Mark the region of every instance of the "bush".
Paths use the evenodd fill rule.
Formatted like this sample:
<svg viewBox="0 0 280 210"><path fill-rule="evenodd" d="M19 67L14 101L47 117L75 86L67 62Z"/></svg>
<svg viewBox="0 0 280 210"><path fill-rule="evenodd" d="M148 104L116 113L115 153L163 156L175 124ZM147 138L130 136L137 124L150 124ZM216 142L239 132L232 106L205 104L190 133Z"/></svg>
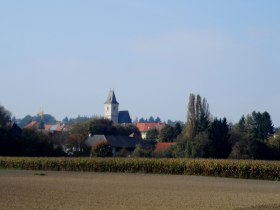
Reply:
<svg viewBox="0 0 280 210"><path fill-rule="evenodd" d="M176 156L176 148L178 147L174 146L172 146L167 149L162 151L156 152L154 151L152 155L153 157L160 158L175 158Z"/></svg>
<svg viewBox="0 0 280 210"><path fill-rule="evenodd" d="M116 153L115 157L127 157L131 155L131 152L124 148L121 149L121 150Z"/></svg>
<svg viewBox="0 0 280 210"><path fill-rule="evenodd" d="M110 145L106 142L104 141L105 142L101 142L94 146L91 151L91 156L96 157L112 157L112 149Z"/></svg>
<svg viewBox="0 0 280 210"><path fill-rule="evenodd" d="M137 144L132 154L132 157L151 157L152 151L150 150L143 149L140 144Z"/></svg>
<svg viewBox="0 0 280 210"><path fill-rule="evenodd" d="M235 159L256 159L269 160L277 158L277 151L275 151L265 143L258 140L254 140L252 141L240 141L236 143L235 144L232 149L231 153L229 157Z"/></svg>

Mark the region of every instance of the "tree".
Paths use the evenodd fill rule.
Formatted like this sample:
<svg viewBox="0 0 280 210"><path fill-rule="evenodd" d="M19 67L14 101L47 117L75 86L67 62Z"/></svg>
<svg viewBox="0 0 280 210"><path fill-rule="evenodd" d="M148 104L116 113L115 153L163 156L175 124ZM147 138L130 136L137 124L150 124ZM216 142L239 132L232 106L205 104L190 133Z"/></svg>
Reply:
<svg viewBox="0 0 280 210"><path fill-rule="evenodd" d="M264 112L262 113L253 111L252 115L254 122L254 130L255 138L259 139L262 141L266 141L270 135L271 135L274 133L274 129L270 115L268 112Z"/></svg>
<svg viewBox="0 0 280 210"><path fill-rule="evenodd" d="M49 135L47 135L41 132L37 132L36 130L28 129L23 129L22 133L20 129L10 125L10 117L11 115L4 107L0 106L0 156L63 156L64 154L59 146L55 148L52 140ZM19 131L19 132L15 134L15 129Z"/></svg>
<svg viewBox="0 0 280 210"><path fill-rule="evenodd" d="M70 118L70 119L67 117L65 117L62 121L64 124L69 125L73 125L81 123L85 123L90 121L94 119L98 119L98 116L94 116L90 117L86 116L82 116L78 115L78 117L74 118Z"/></svg>
<svg viewBox="0 0 280 210"><path fill-rule="evenodd" d="M140 118L139 121L139 123L145 123L147 121L143 118Z"/></svg>
<svg viewBox="0 0 280 210"><path fill-rule="evenodd" d="M280 130L277 130L275 134L269 137L268 142L268 147L269 145L274 152L274 155L275 159L279 160L280 158Z"/></svg>
<svg viewBox="0 0 280 210"><path fill-rule="evenodd" d="M128 149L124 148L123 148L117 152L114 156L115 157L127 157L131 155L131 153Z"/></svg>
<svg viewBox="0 0 280 210"><path fill-rule="evenodd" d="M159 133L157 129L152 129L148 131L146 136L146 140L151 146L152 144L152 148L155 149L155 145L156 145L158 139Z"/></svg>
<svg viewBox="0 0 280 210"><path fill-rule="evenodd" d="M265 136L259 135L258 130L262 118L262 113L253 112L252 114L245 116L247 117L242 116L238 123L230 128L232 129L227 128L226 124L220 122L212 123L209 130L210 134L212 132L212 137L211 134L209 138L216 139L214 142L215 150L216 158L223 158L227 156L225 151L230 151L229 147L231 144L231 151L229 157L239 159L274 159L279 157L277 148L275 146L271 146L275 143L277 146L277 140L273 142L270 139L271 145L265 144L266 140L261 139ZM228 141L220 141L225 138L227 129L230 137ZM217 128L216 136L217 137L213 138L213 125ZM223 136L224 138L220 138Z"/></svg>
<svg viewBox="0 0 280 210"><path fill-rule="evenodd" d="M0 106L0 127L2 127L6 126L9 121L10 123L11 117L11 113L7 110L1 105Z"/></svg>
<svg viewBox="0 0 280 210"><path fill-rule="evenodd" d="M259 140L265 142L267 141L268 137L274 133L274 128L272 123L271 118L268 112L264 112L262 113L253 111L252 113L246 116L246 118L242 116L236 127L237 131L241 133L244 137L245 139L250 140Z"/></svg>
<svg viewBox="0 0 280 210"><path fill-rule="evenodd" d="M214 119L211 123L210 118L209 106L205 98L202 99L199 95L196 96L191 93L188 108L188 112L187 125L184 130L183 135L180 135L178 141L178 154L188 157L201 157L208 158L206 157L219 158L226 158L229 156L231 149L231 145L229 141L230 134L229 133L229 126L227 122L226 118L222 119Z"/></svg>
<svg viewBox="0 0 280 210"><path fill-rule="evenodd" d="M134 135L136 137L141 137L141 134L139 130L136 125L132 124L126 124L124 125L116 125L114 126L116 131L116 135L125 136Z"/></svg>
<svg viewBox="0 0 280 210"><path fill-rule="evenodd" d="M34 115L33 120L39 123L43 122L45 124L56 124L57 121L56 121L55 117L49 114L44 114L41 116L35 116Z"/></svg>
<svg viewBox="0 0 280 210"><path fill-rule="evenodd" d="M93 136L94 135L114 135L116 133L116 129L113 125L113 122L111 120L107 119L99 118L101 119L95 119L90 122L89 127L90 134Z"/></svg>
<svg viewBox="0 0 280 210"><path fill-rule="evenodd" d="M23 129L22 136L21 140L16 142L18 153L17 151L17 156L35 156L33 157L40 156L47 156L45 157L54 156L63 156L64 154L60 148L55 149L52 140L49 136L45 134L32 129Z"/></svg>
<svg viewBox="0 0 280 210"><path fill-rule="evenodd" d="M192 140L195 137L196 133L197 124L195 104L195 96L194 94L190 94L189 99L188 107L187 118L187 125L186 129L187 133L186 133Z"/></svg>
<svg viewBox="0 0 280 210"><path fill-rule="evenodd" d="M182 131L182 127L180 123L178 121L175 125L174 132L174 138L178 138L176 137L180 135Z"/></svg>
<svg viewBox="0 0 280 210"><path fill-rule="evenodd" d="M219 119L215 118L213 122L212 122L208 131L209 138L213 143L214 150L213 157L216 158L226 158L229 156L231 149L231 147L229 141L229 126L228 126L226 118L222 119Z"/></svg>
<svg viewBox="0 0 280 210"><path fill-rule="evenodd" d="M264 159L262 160L269 159L275 159L277 156L277 154L275 154L272 148L271 148L266 144L265 143L258 140L253 140L251 141L240 141L235 144L232 149L232 151L229 157L235 159Z"/></svg>
<svg viewBox="0 0 280 210"><path fill-rule="evenodd" d="M0 126L0 156L16 156L16 151L15 151L17 147L16 146L15 138L11 135L10 129L6 126Z"/></svg>
<svg viewBox="0 0 280 210"><path fill-rule="evenodd" d="M11 113L4 108L4 107L0 105L0 156L13 155L14 153L14 151L13 151L15 147L14 139L11 134L9 129L8 126L7 126L11 119Z"/></svg>
<svg viewBox="0 0 280 210"><path fill-rule="evenodd" d="M203 132L207 130L210 122L210 117L209 106L205 98L201 99L200 95L195 96L194 94L190 94L189 99L188 109L187 120L187 125L185 130L185 134L189 137L193 139L198 133Z"/></svg>
<svg viewBox="0 0 280 210"><path fill-rule="evenodd" d="M232 150L229 156L229 158L236 159L249 159L250 157L248 145L248 142L243 140L239 141L238 141L233 145Z"/></svg>
<svg viewBox="0 0 280 210"><path fill-rule="evenodd" d="M184 147L181 146L181 150L183 148L183 151L179 152L184 155L183 156L183 157L194 158L206 158L213 157L214 151L213 145L211 140L208 138L208 134L204 132L201 132L194 137L194 139L187 139Z"/></svg>
<svg viewBox="0 0 280 210"><path fill-rule="evenodd" d="M89 134L89 123L80 123L72 126L71 130L69 131L69 135L65 143L74 147L78 150L80 151L84 149L85 146L84 143L87 138Z"/></svg>
<svg viewBox="0 0 280 210"><path fill-rule="evenodd" d="M167 124L171 126L175 127L178 122L180 125L185 124L181 121L176 121L178 120L173 121L169 119L168 119L166 123Z"/></svg>
<svg viewBox="0 0 280 210"><path fill-rule="evenodd" d="M158 139L158 137L159 133L157 129L152 129L148 131L146 135L146 139L147 139L150 140L148 139L154 140Z"/></svg>
<svg viewBox="0 0 280 210"><path fill-rule="evenodd" d="M159 136L158 137L160 142L173 142L175 134L174 132L174 128L171 126L169 125L167 125L161 129L159 133Z"/></svg>
<svg viewBox="0 0 280 210"><path fill-rule="evenodd" d="M110 145L105 141L103 142L101 142L96 145L92 148L91 155L95 157L110 157L114 154L112 154L112 149Z"/></svg>
<svg viewBox="0 0 280 210"><path fill-rule="evenodd" d="M178 145L177 146L177 156L182 157L209 157L213 156L212 140L208 137L208 131L210 123L210 117L209 106L205 98L202 99L199 95L190 94L189 99L187 115L187 122L181 134L177 138Z"/></svg>
<svg viewBox="0 0 280 210"><path fill-rule="evenodd" d="M249 119L243 115L237 124L233 125L229 131L230 136L229 141L232 146L232 147L238 142L242 142L239 144L236 146L241 149L241 146L244 145L244 142L249 141L254 139L252 131L250 131L247 121ZM233 148L234 149L238 150L237 149L237 148Z"/></svg>
<svg viewBox="0 0 280 210"><path fill-rule="evenodd" d="M68 125L69 121L68 117L65 117L62 121L63 124Z"/></svg>
<svg viewBox="0 0 280 210"><path fill-rule="evenodd" d="M277 131L277 132L268 139L268 144L273 147L279 152L280 152L280 130Z"/></svg>
<svg viewBox="0 0 280 210"><path fill-rule="evenodd" d="M266 111L262 113L253 111L252 113L246 116L247 117L242 116L238 123L232 128L231 134L230 141L232 145L232 151L229 158L248 159L279 159L279 153L277 135L272 136L274 130L270 116Z"/></svg>
<svg viewBox="0 0 280 210"><path fill-rule="evenodd" d="M152 155L153 157L158 158L175 158L176 156L176 147L174 144L172 147L171 145L168 149L161 151L154 151Z"/></svg>
<svg viewBox="0 0 280 210"><path fill-rule="evenodd" d="M243 114L242 116L238 123L236 127L238 130L238 131L242 132L246 132L246 122L245 117Z"/></svg>
<svg viewBox="0 0 280 210"><path fill-rule="evenodd" d="M154 117L152 116L151 115L148 121L150 123L154 123L155 121Z"/></svg>
<svg viewBox="0 0 280 210"><path fill-rule="evenodd" d="M29 115L27 115L22 119L20 121L19 125L22 129L23 128L28 125L28 124L32 122L33 118Z"/></svg>
<svg viewBox="0 0 280 210"><path fill-rule="evenodd" d="M209 104L208 104L206 99L204 98L203 97L202 104L199 106L198 106L200 109L201 110L197 112L200 114L196 117L198 117L197 133L203 132L207 130L209 128L210 120Z"/></svg>
<svg viewBox="0 0 280 210"><path fill-rule="evenodd" d="M158 117L156 117L155 122L157 123L161 123L161 119Z"/></svg>
<svg viewBox="0 0 280 210"><path fill-rule="evenodd" d="M140 144L137 144L133 152L132 153L132 157L150 157L152 153L152 151L150 150L143 149Z"/></svg>

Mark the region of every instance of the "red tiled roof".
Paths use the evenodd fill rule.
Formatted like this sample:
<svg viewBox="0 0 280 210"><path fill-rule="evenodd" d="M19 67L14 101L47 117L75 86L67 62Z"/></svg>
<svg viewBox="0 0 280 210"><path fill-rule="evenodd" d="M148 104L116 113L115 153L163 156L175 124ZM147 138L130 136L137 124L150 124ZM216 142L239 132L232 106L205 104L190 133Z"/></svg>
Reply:
<svg viewBox="0 0 280 210"><path fill-rule="evenodd" d="M56 131L62 132L64 130L65 126L64 124L61 124L57 126Z"/></svg>
<svg viewBox="0 0 280 210"><path fill-rule="evenodd" d="M52 126L53 125L48 125L48 124L44 126L45 131L46 130L50 130Z"/></svg>
<svg viewBox="0 0 280 210"><path fill-rule="evenodd" d="M44 130L47 131L57 131L59 132L66 131L70 130L63 124L58 124L54 125L46 124L44 126ZM39 123L35 121L33 121L26 126L25 127L25 128L30 129L38 129L39 127Z"/></svg>
<svg viewBox="0 0 280 210"><path fill-rule="evenodd" d="M38 129L39 127L39 123L35 121L33 121L31 122L23 128L31 129L35 128Z"/></svg>
<svg viewBox="0 0 280 210"><path fill-rule="evenodd" d="M161 130L164 126L165 128L165 124L163 123L136 123L136 125L140 132L146 132L153 129Z"/></svg>
<svg viewBox="0 0 280 210"><path fill-rule="evenodd" d="M155 152L159 152L164 151L170 148L172 146L177 144L174 142L169 142L167 143L157 143L156 145Z"/></svg>

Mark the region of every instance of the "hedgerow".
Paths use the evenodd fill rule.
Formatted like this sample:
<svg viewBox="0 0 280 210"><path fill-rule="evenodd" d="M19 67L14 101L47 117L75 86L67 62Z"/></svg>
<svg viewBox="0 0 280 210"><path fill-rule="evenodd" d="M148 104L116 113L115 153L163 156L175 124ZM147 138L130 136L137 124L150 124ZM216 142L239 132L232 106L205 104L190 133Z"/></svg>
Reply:
<svg viewBox="0 0 280 210"><path fill-rule="evenodd" d="M209 176L238 178L274 180L280 180L280 161L266 161L244 160L227 160L205 159L156 159L134 158L28 158L6 157L0 157L0 168L5 169L41 170L72 171L103 172L113 172L136 173L168 174L181 175L188 175Z"/></svg>

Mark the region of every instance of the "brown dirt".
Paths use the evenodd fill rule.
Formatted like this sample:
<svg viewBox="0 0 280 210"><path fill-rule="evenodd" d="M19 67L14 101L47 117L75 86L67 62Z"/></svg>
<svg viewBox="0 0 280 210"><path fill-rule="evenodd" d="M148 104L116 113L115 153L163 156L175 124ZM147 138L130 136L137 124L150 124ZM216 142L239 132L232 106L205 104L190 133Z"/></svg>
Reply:
<svg viewBox="0 0 280 210"><path fill-rule="evenodd" d="M0 170L0 209L19 209L23 210L38 209L76 209L154 209L243 209L253 210L266 209L280 209L280 182L252 180L231 179L207 177L165 175L135 174L105 173L59 172L40 172L32 171Z"/></svg>

